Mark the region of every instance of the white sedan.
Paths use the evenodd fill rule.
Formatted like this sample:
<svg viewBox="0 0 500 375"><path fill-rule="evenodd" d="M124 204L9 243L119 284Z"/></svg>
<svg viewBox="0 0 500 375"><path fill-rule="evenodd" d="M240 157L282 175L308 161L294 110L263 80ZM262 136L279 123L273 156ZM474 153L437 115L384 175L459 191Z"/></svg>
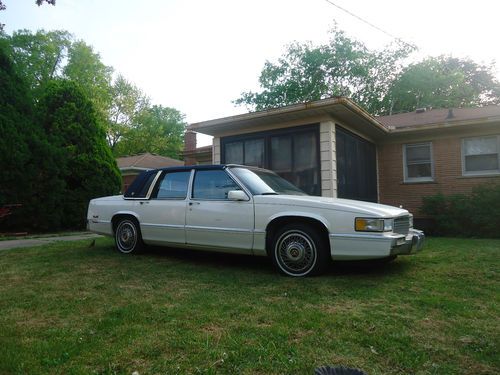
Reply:
<svg viewBox="0 0 500 375"><path fill-rule="evenodd" d="M424 242L424 232L413 229L412 216L407 210L380 204L351 200L309 196L273 172L258 168L234 165L211 165L168 168L144 172L139 175L124 195L99 198L89 201L87 220L89 230L114 237L117 250L126 254L139 251L145 244L199 249L204 250L269 256L280 272L297 277L318 274L325 270L331 260L394 259L397 255L412 254L421 250Z"/></svg>

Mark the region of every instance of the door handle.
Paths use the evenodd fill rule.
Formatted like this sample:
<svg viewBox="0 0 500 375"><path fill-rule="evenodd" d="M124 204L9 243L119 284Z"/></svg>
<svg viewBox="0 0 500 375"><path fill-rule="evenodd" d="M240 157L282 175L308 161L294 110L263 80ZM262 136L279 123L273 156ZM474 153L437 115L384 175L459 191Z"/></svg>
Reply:
<svg viewBox="0 0 500 375"><path fill-rule="evenodd" d="M145 204L149 204L151 202L147 201L142 201L138 203L142 204L141 205Z"/></svg>
<svg viewBox="0 0 500 375"><path fill-rule="evenodd" d="M189 202L189 206L196 205L200 205L200 202Z"/></svg>

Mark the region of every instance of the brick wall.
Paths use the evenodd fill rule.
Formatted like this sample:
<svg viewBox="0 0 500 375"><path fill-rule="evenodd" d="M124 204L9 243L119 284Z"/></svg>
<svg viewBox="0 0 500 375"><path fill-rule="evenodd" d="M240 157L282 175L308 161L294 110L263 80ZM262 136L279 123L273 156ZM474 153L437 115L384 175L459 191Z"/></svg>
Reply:
<svg viewBox="0 0 500 375"><path fill-rule="evenodd" d="M432 141L434 164L434 181L422 183L404 183L403 158L403 143L417 143L413 141L378 145L379 193L380 203L403 207L413 213L416 218L424 216L419 212L422 202L422 197L441 193L445 194L466 193L470 192L474 186L486 183L500 183L500 176L476 177L462 177L461 142L461 137L449 137Z"/></svg>

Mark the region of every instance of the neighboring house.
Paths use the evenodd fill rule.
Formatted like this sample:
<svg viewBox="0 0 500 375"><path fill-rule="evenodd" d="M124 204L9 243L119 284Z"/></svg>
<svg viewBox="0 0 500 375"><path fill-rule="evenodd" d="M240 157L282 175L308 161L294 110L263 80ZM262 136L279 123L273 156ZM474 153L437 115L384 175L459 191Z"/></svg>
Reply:
<svg viewBox="0 0 500 375"><path fill-rule="evenodd" d="M212 157L212 146L196 147L196 133L190 130L186 130L184 137L184 153L183 151L184 163L186 165L194 165L213 164Z"/></svg>
<svg viewBox="0 0 500 375"><path fill-rule="evenodd" d="M273 170L292 182L309 194L323 196L356 199L407 207L418 219L422 196L439 193L469 192L473 186L485 182L500 183L500 107L492 106L483 108L423 111L375 118L347 98L339 97L191 124L188 130L213 135L212 157L214 163L233 163L259 166Z"/></svg>
<svg viewBox="0 0 500 375"><path fill-rule="evenodd" d="M174 166L180 166L184 165L184 161L149 153L120 157L116 159L118 167L122 175L122 192L125 192L128 187L133 182L137 175L146 170Z"/></svg>

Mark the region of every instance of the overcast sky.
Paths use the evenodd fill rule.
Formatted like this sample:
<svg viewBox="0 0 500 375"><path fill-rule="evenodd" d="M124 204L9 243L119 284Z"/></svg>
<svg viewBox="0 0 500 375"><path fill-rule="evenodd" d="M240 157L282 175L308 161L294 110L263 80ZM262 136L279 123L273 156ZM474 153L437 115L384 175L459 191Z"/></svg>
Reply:
<svg viewBox="0 0 500 375"><path fill-rule="evenodd" d="M100 53L103 62L121 73L151 97L153 103L176 108L185 114L188 122L197 122L246 112L245 107L235 107L231 102L240 96L241 91L258 90L258 77L265 61L275 60L284 52L286 44L295 41L325 42L334 21L351 36L364 42L368 47L379 48L391 41L390 37L347 14L323 0L141 0L57 0L55 7L48 5L37 7L34 0L4 0L7 10L0 12L0 22L6 24L7 33L20 29L68 30L78 39L82 39ZM498 21L500 2L480 0L473 1L423 0L416 2L396 0L331 0L336 4L365 19L391 34L416 44L420 48L419 56L450 54L457 57L470 57L478 62L489 63L500 60Z"/></svg>

